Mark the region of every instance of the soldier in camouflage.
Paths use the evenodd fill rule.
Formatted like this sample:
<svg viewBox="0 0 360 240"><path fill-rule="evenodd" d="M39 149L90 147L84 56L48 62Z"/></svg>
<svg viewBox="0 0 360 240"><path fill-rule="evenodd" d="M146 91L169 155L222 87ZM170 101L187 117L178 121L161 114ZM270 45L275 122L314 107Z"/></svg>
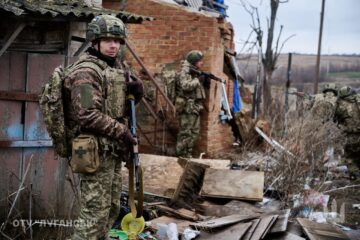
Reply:
<svg viewBox="0 0 360 240"><path fill-rule="evenodd" d="M186 55L186 59L182 63L182 68L179 77L175 102L175 104L179 126L179 131L177 137L176 150L177 156L191 157L194 144L200 133L200 113L203 108L203 101L205 98L205 92L203 84L203 78L193 71L191 69L201 70L203 63L203 53L194 49Z"/></svg>
<svg viewBox="0 0 360 240"><path fill-rule="evenodd" d="M332 121L334 118L338 95L338 88L334 83L330 83L325 85L322 91L322 93L315 95L315 96L311 110L312 115L317 118L321 118L324 122L327 121Z"/></svg>
<svg viewBox="0 0 360 240"><path fill-rule="evenodd" d="M350 174L354 176L356 175L359 176L360 158L360 95L355 92L352 88L346 86L339 89L339 95L338 104L335 115L335 119L338 123L340 128L344 131L346 135L345 154L345 160L349 166Z"/></svg>
<svg viewBox="0 0 360 240"><path fill-rule="evenodd" d="M127 126L125 112L127 93L133 94L136 100L140 100L143 94L143 87L142 82L134 77L132 81L127 81L125 75L128 70L125 65L118 60L118 52L127 35L126 28L123 22L117 18L109 15L96 16L89 24L87 32L87 39L92 42L92 45L81 58L70 67L71 71L64 80L65 112L69 132L75 137L81 133L92 134L97 137L99 144L100 166L95 173L80 174L80 191L81 207L79 215L79 224L75 228L72 239L96 240L105 238L108 231L118 216L120 209L121 179L121 162L128 160L129 150L133 144L137 144Z"/></svg>

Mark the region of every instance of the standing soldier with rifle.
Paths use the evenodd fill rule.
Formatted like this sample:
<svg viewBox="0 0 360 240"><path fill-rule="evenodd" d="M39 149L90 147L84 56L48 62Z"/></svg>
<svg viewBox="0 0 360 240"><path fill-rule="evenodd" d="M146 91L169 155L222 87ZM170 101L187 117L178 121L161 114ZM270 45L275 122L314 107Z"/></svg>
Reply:
<svg viewBox="0 0 360 240"><path fill-rule="evenodd" d="M191 157L194 144L200 133L200 111L204 108L203 101L205 98L205 94L204 83L206 86L205 79L197 72L191 69L200 70L203 66L203 54L201 51L193 50L188 53L182 64L182 68L179 77L176 96L175 105L177 113L177 117L179 124L179 132L177 136L176 150L177 156Z"/></svg>
<svg viewBox="0 0 360 240"><path fill-rule="evenodd" d="M131 94L137 103L143 96L143 83L135 77L131 77L132 81L126 81L126 72L129 71L124 64L119 62L117 58L120 46L125 43L127 32L124 23L117 18L109 15L96 16L89 24L87 32L87 40L93 44L80 59L70 67L64 82L64 98L65 114L68 126L75 138L73 142L71 164L73 171L81 172L80 180L81 207L79 217L80 224L75 229L72 239L82 239L90 240L105 239L107 233L118 216L120 209L121 179L121 161L128 161L130 151L137 142L131 133L127 125L126 109L126 95ZM87 172L74 160L83 160L87 157L86 144L92 140L97 144L93 155L98 155L100 164L97 169Z"/></svg>

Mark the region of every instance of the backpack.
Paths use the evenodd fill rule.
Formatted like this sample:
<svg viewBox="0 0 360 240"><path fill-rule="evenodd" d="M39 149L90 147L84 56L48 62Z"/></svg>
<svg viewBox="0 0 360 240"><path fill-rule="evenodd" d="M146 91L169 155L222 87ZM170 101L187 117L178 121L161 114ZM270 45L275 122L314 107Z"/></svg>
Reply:
<svg viewBox="0 0 360 240"><path fill-rule="evenodd" d="M69 157L71 152L68 148L68 144L66 134L66 128L64 115L63 92L63 85L65 77L64 69L60 66L54 69L54 71L49 80L45 85L42 90L39 101L40 107L47 131L52 139L55 150L58 155L65 158Z"/></svg>
<svg viewBox="0 0 360 240"><path fill-rule="evenodd" d="M72 140L67 132L66 119L64 108L63 87L66 76L71 72L78 69L83 68L91 68L96 71L99 76L102 76L102 72L105 67L97 63L90 61L81 61L81 60L69 66L65 68L65 69L61 66L56 67L49 80L43 87L40 96L39 104L46 128L49 134L53 141L53 145L57 154L61 157L66 158L71 157L71 142Z"/></svg>

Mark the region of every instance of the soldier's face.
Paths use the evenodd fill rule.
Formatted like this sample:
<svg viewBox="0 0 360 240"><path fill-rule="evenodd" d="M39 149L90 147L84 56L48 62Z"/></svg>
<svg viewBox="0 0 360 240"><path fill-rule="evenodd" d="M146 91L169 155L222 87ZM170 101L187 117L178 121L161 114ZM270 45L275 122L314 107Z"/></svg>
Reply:
<svg viewBox="0 0 360 240"><path fill-rule="evenodd" d="M202 68L204 64L203 60L201 60L199 61L194 65L199 69L203 69Z"/></svg>
<svg viewBox="0 0 360 240"><path fill-rule="evenodd" d="M104 38L100 40L100 49L99 51L104 55L111 57L116 57L119 51L120 45L120 41L119 39L111 38Z"/></svg>

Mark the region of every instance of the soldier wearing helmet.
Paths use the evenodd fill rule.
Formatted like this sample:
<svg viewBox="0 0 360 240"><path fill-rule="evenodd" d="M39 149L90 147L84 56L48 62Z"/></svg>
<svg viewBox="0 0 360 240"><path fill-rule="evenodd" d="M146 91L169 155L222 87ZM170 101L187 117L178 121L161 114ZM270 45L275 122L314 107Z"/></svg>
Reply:
<svg viewBox="0 0 360 240"><path fill-rule="evenodd" d="M200 113L203 108L203 100L205 99L204 80L198 73L192 70L201 70L203 66L203 58L204 56L202 52L197 50L193 50L188 53L183 61L178 83L175 104L179 126L179 131L177 137L176 150L177 156L191 157L194 144L200 133Z"/></svg>
<svg viewBox="0 0 360 240"><path fill-rule="evenodd" d="M95 172L81 172L80 177L80 194L81 198L79 218L79 224L75 228L72 239L100 239L104 238L118 216L120 209L121 179L121 163L128 160L130 147L136 143L130 132L126 123L126 94L130 93L139 101L143 94L143 86L141 80L131 76L129 70L124 63L120 62L118 58L119 49L127 37L126 27L120 19L110 15L101 15L96 17L89 23L87 31L87 40L92 42L91 47L72 65L67 69L64 84L65 113L68 127L74 139L94 139L97 147L91 156L96 155L100 160L100 164ZM69 163L74 171L73 158L86 158L86 144L77 152L73 140L73 156Z"/></svg>
<svg viewBox="0 0 360 240"><path fill-rule="evenodd" d="M329 83L331 84L326 84L323 88L322 93L316 95L314 101L312 108L311 107L311 112L314 117L322 119L324 121L332 121L334 117L335 112L337 103L338 89L338 87L333 83Z"/></svg>

